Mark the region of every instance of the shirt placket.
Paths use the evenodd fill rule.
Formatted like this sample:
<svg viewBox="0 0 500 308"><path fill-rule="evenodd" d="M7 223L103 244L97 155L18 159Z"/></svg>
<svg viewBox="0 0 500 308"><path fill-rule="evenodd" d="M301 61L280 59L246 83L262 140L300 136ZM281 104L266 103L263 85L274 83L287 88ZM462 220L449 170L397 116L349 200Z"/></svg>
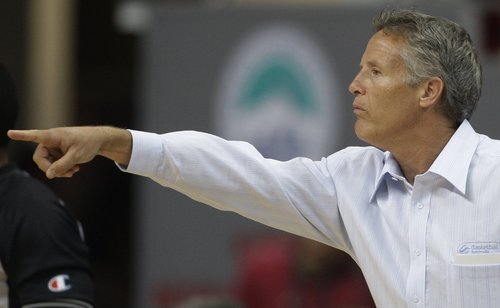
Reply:
<svg viewBox="0 0 500 308"><path fill-rule="evenodd" d="M408 231L409 237L409 244L410 266L406 290L406 295L407 307L425 307L426 256L427 254L426 242L430 200L431 193L429 189L425 187L422 182L417 179L414 186L411 200Z"/></svg>

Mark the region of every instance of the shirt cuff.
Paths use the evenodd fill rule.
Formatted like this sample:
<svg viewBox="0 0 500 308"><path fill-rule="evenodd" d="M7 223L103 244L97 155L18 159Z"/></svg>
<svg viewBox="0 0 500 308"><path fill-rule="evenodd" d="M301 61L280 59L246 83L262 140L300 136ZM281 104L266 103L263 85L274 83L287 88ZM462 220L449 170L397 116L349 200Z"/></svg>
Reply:
<svg viewBox="0 0 500 308"><path fill-rule="evenodd" d="M148 175L155 174L164 154L162 140L159 134L133 130L128 129L132 136L132 151L130 160L128 165L122 165L115 162L115 163L119 169L125 172L142 175Z"/></svg>

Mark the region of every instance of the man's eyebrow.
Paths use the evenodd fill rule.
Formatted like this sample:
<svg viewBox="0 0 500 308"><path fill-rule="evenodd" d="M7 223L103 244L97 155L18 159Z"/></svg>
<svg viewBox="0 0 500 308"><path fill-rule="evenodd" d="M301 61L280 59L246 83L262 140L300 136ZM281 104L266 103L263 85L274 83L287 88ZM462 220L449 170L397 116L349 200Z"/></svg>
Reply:
<svg viewBox="0 0 500 308"><path fill-rule="evenodd" d="M367 63L366 63L368 67L380 66L380 64L375 60L369 60L371 61L367 61Z"/></svg>
<svg viewBox="0 0 500 308"><path fill-rule="evenodd" d="M375 61L370 60L365 63L365 65L362 64L364 63L361 63L359 64L359 68L363 68L364 66L369 67L377 67L381 65L379 64Z"/></svg>

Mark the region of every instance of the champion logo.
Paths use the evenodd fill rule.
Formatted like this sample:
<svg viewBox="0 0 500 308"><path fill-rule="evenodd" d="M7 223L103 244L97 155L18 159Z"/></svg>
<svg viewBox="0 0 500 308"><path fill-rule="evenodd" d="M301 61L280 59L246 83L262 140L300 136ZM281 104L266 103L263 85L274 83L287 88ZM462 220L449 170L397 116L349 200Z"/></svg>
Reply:
<svg viewBox="0 0 500 308"><path fill-rule="evenodd" d="M69 283L69 275L63 274L55 276L49 280L48 285L49 290L53 292L61 292L69 290L72 286Z"/></svg>

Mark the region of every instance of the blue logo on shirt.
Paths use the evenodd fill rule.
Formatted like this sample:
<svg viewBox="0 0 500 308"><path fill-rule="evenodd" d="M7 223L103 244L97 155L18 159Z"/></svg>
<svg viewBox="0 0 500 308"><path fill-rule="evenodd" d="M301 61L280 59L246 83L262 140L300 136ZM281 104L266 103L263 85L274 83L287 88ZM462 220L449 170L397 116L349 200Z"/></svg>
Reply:
<svg viewBox="0 0 500 308"><path fill-rule="evenodd" d="M500 253L500 243L494 242L476 242L478 243L468 242L470 243L465 243L459 246L458 253L461 254L469 254Z"/></svg>

